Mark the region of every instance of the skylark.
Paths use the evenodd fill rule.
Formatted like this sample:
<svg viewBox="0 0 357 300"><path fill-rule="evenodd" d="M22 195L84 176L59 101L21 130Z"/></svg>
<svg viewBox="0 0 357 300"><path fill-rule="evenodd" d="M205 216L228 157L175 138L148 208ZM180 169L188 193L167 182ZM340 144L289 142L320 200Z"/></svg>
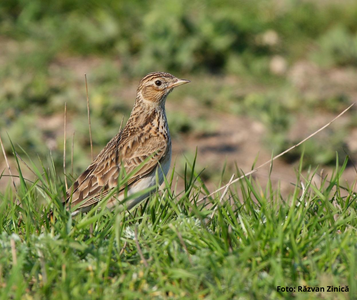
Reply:
<svg viewBox="0 0 357 300"><path fill-rule="evenodd" d="M157 72L149 74L142 79L138 87L135 103L130 116L124 129L111 139L107 145L67 191L67 197L64 201L67 208L75 207L74 215L80 212L86 212L117 187L117 191L107 202L107 208L113 208L124 200L125 194L128 196L153 186L156 184L156 176L158 176L158 183L160 186L169 169L171 160L171 140L165 110L165 104L168 94L176 87L188 83L188 80L179 79L168 73ZM119 175L124 166L126 174L135 173L124 186L118 186ZM125 203L125 208L130 209L141 201L148 197L149 192Z"/></svg>

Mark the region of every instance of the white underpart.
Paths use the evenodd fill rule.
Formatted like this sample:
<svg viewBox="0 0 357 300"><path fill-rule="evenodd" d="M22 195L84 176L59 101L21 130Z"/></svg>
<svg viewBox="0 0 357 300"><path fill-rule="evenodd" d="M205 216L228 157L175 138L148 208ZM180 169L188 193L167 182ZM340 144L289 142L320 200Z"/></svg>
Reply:
<svg viewBox="0 0 357 300"><path fill-rule="evenodd" d="M162 184L164 180L164 176L166 176L169 170L171 161L171 152L168 156L168 158L161 164L161 166L156 167L152 173L146 177L141 179L140 179L138 183L132 187L128 189L128 191L127 195L129 196L156 185L157 183L157 178L158 176L158 187ZM127 208L130 209L143 200L148 197L150 193L146 193L137 198L126 203ZM156 177L156 173L159 175Z"/></svg>
<svg viewBox="0 0 357 300"><path fill-rule="evenodd" d="M169 151L168 156L162 163L155 168L153 172L144 178L142 178L134 185L128 188L127 197L156 185L160 186L164 180L164 176L166 176L169 170L171 161L171 151ZM136 198L125 202L124 195L117 197L118 201L123 201L124 199L124 204L127 209L130 209L145 199L150 195L150 192L143 194ZM119 204L117 201L113 201L108 206L108 208L113 209ZM157 174L159 176L156 176L156 172ZM156 181L158 177L158 182Z"/></svg>

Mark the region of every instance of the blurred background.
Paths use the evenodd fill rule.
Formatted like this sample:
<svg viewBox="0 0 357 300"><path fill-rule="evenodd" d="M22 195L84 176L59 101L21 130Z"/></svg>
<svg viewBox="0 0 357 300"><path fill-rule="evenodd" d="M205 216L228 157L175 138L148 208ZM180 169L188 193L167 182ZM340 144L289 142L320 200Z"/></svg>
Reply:
<svg viewBox="0 0 357 300"><path fill-rule="evenodd" d="M234 0L130 1L108 0L95 1L91 0L1 0L0 5L0 134L14 174L15 168L9 136L20 154L25 157L20 147L38 164L41 159L45 166L49 164L50 154L56 166L58 177L63 180L64 108L67 104L67 174L77 176L91 162L84 75L87 73L95 156L118 131L122 119L127 120L135 99L136 88L140 79L150 71L163 71L191 80L190 84L174 91L167 101L168 120L173 140L174 159L177 175L182 177L185 161L191 161L198 148L198 172L205 167L202 177L211 188L217 187L221 180L228 180L237 167L247 172L255 162L262 163L321 127L349 105L357 100L357 1L351 0L260 1ZM281 182L282 189L289 188L295 180L294 171L299 162L300 156L304 151L304 169L319 167L327 171L335 165L336 153L342 161L346 155L351 158L348 170L344 174L351 184L357 175L354 167L357 157L357 114L354 108L330 127L275 163L271 178ZM5 161L0 154L0 172L7 173ZM8 176L0 179L1 189L9 183ZM268 171L260 171L257 176L267 178ZM73 144L73 164L70 162Z"/></svg>

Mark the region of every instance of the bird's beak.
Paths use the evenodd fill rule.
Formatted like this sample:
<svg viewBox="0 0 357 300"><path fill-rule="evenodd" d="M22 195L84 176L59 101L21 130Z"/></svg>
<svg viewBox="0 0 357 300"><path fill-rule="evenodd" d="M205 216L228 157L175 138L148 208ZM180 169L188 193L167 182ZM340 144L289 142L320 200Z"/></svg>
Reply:
<svg viewBox="0 0 357 300"><path fill-rule="evenodd" d="M189 80L182 79L178 79L170 85L169 88L174 88L181 85L186 84L190 82Z"/></svg>

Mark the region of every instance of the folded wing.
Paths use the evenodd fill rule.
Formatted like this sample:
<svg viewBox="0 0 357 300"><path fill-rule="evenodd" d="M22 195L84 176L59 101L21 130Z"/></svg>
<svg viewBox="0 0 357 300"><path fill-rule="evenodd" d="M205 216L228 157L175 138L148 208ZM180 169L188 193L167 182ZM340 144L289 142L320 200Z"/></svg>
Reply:
<svg viewBox="0 0 357 300"><path fill-rule="evenodd" d="M118 187L118 193L133 184L139 179L144 177L151 173L166 154L168 150L168 146L164 139L156 135L152 136L138 132L132 132L124 136L120 133L112 139L96 158L90 166L84 171L67 191L67 197L65 200L66 207L74 207L78 205L78 209L88 208L96 204L112 190L117 186L121 168L125 167L125 173L129 174L139 167L139 168L124 186Z"/></svg>

